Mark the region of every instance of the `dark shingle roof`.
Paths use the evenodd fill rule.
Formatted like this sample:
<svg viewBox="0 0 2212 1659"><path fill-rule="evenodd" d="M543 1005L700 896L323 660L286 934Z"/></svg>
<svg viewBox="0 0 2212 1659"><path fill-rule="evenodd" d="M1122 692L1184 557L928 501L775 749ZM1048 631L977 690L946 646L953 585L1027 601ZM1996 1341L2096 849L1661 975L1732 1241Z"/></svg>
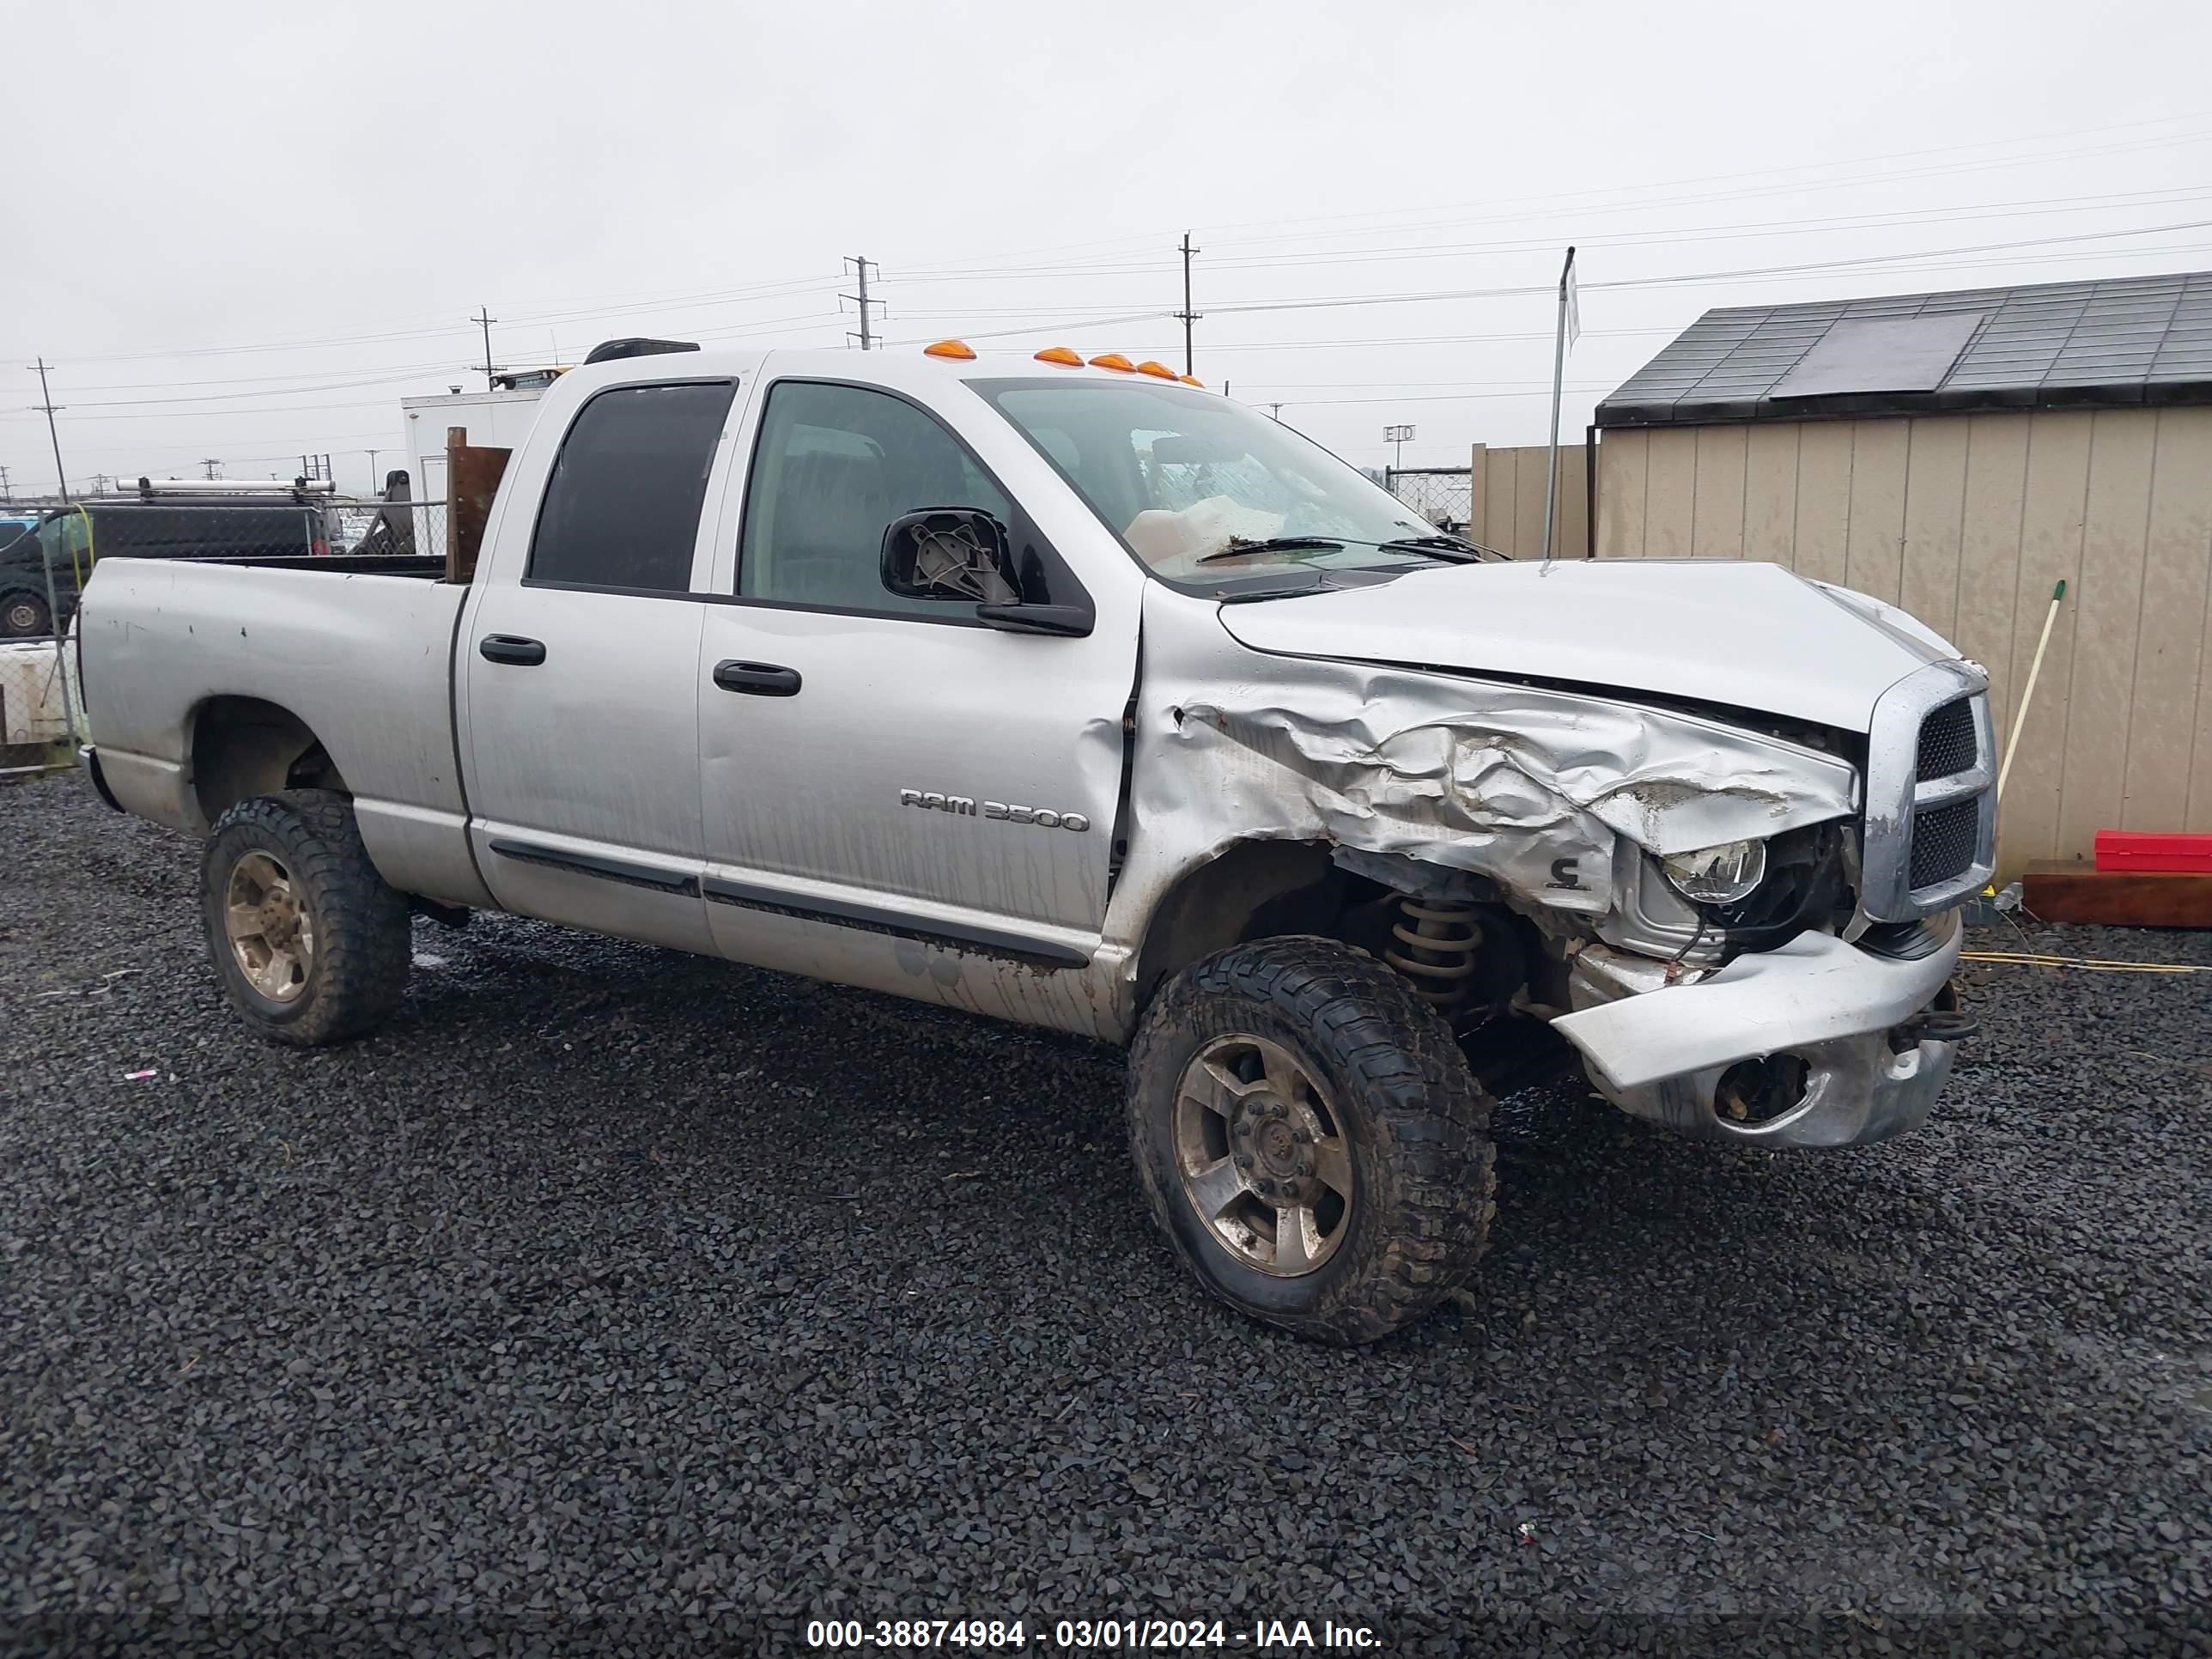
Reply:
<svg viewBox="0 0 2212 1659"><path fill-rule="evenodd" d="M2044 407L2212 402L2212 271L1709 311L1597 406L1596 424L1605 428ZM1961 318L1955 331L1926 324L1887 328L1893 319Z"/></svg>

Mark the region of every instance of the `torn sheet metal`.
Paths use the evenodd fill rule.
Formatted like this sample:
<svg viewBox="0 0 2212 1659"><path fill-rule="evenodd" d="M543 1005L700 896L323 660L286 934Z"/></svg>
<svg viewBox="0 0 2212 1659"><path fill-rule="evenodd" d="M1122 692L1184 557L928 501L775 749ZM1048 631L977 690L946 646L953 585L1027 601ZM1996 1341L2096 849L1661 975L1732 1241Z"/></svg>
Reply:
<svg viewBox="0 0 2212 1659"><path fill-rule="evenodd" d="M1218 836L1317 838L1488 875L1521 896L1559 909L1600 915L1612 907L1615 836L1662 855L1774 834L1849 814L1857 805L1855 769L1836 757L1757 733L1589 696L1306 658L1289 663L1250 653L1219 634L1220 647L1186 636L1191 656L1167 647L1151 656L1146 698L1159 764L1139 758L1133 792L1140 826L1170 825L1167 838L1187 847L1203 843L1195 813ZM1280 663L1280 678L1255 677Z"/></svg>

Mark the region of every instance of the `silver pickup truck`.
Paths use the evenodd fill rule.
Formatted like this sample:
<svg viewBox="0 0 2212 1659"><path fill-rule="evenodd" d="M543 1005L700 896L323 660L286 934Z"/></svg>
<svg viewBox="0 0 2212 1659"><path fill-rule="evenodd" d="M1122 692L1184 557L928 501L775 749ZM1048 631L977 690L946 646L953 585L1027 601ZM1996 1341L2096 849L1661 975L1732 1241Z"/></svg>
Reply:
<svg viewBox="0 0 2212 1659"><path fill-rule="evenodd" d="M1968 1026L1950 991L1965 902L1992 871L1992 746L1982 671L1895 609L1766 565L1724 562L1512 563L1443 533L1296 432L1160 368L1055 352L994 364L952 342L912 355L647 350L646 343L560 379L500 482L472 578L102 560L80 622L91 780L111 805L204 837L203 915L216 973L248 1025L283 1042L327 1043L371 1030L402 996L412 915L502 910L1128 1045L1127 1121L1142 1188L1166 1237L1212 1292L1258 1319L1329 1340L1368 1341L1418 1316L1473 1272L1493 1207L1487 1094L1470 1056L1557 1048L1623 1110L1686 1133L1753 1147L1843 1146L1896 1135L1927 1115Z"/></svg>

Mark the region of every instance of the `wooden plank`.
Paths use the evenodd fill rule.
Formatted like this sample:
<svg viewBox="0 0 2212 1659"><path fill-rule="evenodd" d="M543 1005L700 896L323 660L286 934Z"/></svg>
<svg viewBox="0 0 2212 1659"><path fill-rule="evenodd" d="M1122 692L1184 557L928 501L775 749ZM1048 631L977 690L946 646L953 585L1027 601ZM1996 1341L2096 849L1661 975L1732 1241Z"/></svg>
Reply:
<svg viewBox="0 0 2212 1659"><path fill-rule="evenodd" d="M2098 871L2086 864L2068 860L2031 862L2022 878L2022 904L2027 910L2045 921L2198 928L2212 927L2212 874Z"/></svg>
<svg viewBox="0 0 2212 1659"><path fill-rule="evenodd" d="M2067 602L2074 607L2075 647L2067 690L2069 714L2061 761L2054 853L2067 858L2088 854L2097 830L2121 823L2132 709L2133 690L2157 423L2154 410L2107 410L2093 415L2078 589L2069 586Z"/></svg>
<svg viewBox="0 0 2212 1659"><path fill-rule="evenodd" d="M1485 544L1518 557L1525 556L1516 538L1517 505L1515 492L1517 472L1513 449L1491 449L1486 458L1486 470L1485 492L1487 503L1487 536Z"/></svg>
<svg viewBox="0 0 2212 1659"><path fill-rule="evenodd" d="M1964 416L1915 417L1911 424L1899 602L1906 611L1950 639L1957 628L1969 426Z"/></svg>
<svg viewBox="0 0 2212 1659"><path fill-rule="evenodd" d="M1583 559L1589 554L1588 477L1590 458L1588 445L1563 446L1560 460L1560 514L1557 556L1562 559Z"/></svg>
<svg viewBox="0 0 2212 1659"><path fill-rule="evenodd" d="M1548 447L1530 445L1513 451L1515 461L1515 549L1517 557L1535 561L1542 557L1544 501L1549 465Z"/></svg>
<svg viewBox="0 0 2212 1659"><path fill-rule="evenodd" d="M1845 547L1844 586L1887 602L1898 603L1900 590L1911 422L1891 417L1853 422L1853 447Z"/></svg>
<svg viewBox="0 0 2212 1659"><path fill-rule="evenodd" d="M1649 435L1644 556L1650 558L1686 558L1692 556L1697 431L1693 428L1654 428Z"/></svg>
<svg viewBox="0 0 2212 1659"><path fill-rule="evenodd" d="M1747 428L1743 557L1793 567L1796 560L1796 528L1801 434L1805 428L1796 422L1763 422Z"/></svg>
<svg viewBox="0 0 2212 1659"><path fill-rule="evenodd" d="M2079 604L2078 590L2094 416L2087 410L2041 410L2032 414L2015 586L2012 659L2020 675L2029 672L2056 582L2067 580L2070 595L2059 608L2038 684L2011 767L2002 813L2009 851L2014 858L2031 860L2057 856L2060 785L2069 714L2069 698Z"/></svg>
<svg viewBox="0 0 2212 1659"><path fill-rule="evenodd" d="M1648 466L1648 433L1639 430L1616 429L1601 434L1598 447L1598 548L1600 558L1640 556L1643 550Z"/></svg>
<svg viewBox="0 0 2212 1659"><path fill-rule="evenodd" d="M1696 556L1741 559L1744 548L1747 428L1738 425L1703 427L1697 428L1692 544Z"/></svg>
<svg viewBox="0 0 2212 1659"><path fill-rule="evenodd" d="M2010 726L2013 626L2030 416L2008 413L1970 416L1956 632L1951 637L1964 655L1984 665L1991 677L1990 708L1999 744L2003 743ZM1999 875L2007 878L2018 872L2021 860L2009 859L2004 818L2000 812Z"/></svg>
<svg viewBox="0 0 2212 1659"><path fill-rule="evenodd" d="M472 580L492 502L511 453L508 448L469 446L465 428L453 427L447 431L447 539L446 580L462 585Z"/></svg>
<svg viewBox="0 0 2212 1659"><path fill-rule="evenodd" d="M2124 805L2117 827L2136 830L2212 829L2212 721L2201 710L2199 693L2205 659L2208 599L2212 599L2212 408L2170 408L2159 411L2133 687ZM2208 821L2190 823L2192 786Z"/></svg>
<svg viewBox="0 0 2212 1659"><path fill-rule="evenodd" d="M1468 512L1468 536L1481 545L1496 546L1489 538L1486 514L1487 510L1486 444L1476 443L1472 446L1469 471L1470 496Z"/></svg>
<svg viewBox="0 0 2212 1659"><path fill-rule="evenodd" d="M1843 583L1846 572L1854 422L1808 422L1801 433L1794 540L1796 553L1793 568L1807 578Z"/></svg>

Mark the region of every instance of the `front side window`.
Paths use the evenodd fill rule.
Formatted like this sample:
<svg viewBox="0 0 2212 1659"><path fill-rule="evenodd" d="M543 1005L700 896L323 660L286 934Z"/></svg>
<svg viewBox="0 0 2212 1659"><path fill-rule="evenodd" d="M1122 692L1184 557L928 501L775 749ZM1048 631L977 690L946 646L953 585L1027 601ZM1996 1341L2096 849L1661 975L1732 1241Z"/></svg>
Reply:
<svg viewBox="0 0 2212 1659"><path fill-rule="evenodd" d="M532 581L676 593L689 592L700 515L716 447L735 392L733 382L617 387L592 396L568 428L545 489L532 542L526 579Z"/></svg>
<svg viewBox="0 0 2212 1659"><path fill-rule="evenodd" d="M1170 581L1209 588L1267 586L1289 573L1354 569L1394 573L1432 562L1432 556L1386 544L1436 534L1435 526L1337 458L1294 431L1222 396L1159 383L1087 377L971 383L1069 482L1097 515L1152 571Z"/></svg>
<svg viewBox="0 0 2212 1659"><path fill-rule="evenodd" d="M1008 500L959 442L932 416L898 397L859 386L787 380L772 387L763 419L744 514L738 591L742 597L865 612L950 618L962 611L944 602L902 597L886 590L881 580L882 544L893 519L927 507L980 508L1006 522L1012 515Z"/></svg>

